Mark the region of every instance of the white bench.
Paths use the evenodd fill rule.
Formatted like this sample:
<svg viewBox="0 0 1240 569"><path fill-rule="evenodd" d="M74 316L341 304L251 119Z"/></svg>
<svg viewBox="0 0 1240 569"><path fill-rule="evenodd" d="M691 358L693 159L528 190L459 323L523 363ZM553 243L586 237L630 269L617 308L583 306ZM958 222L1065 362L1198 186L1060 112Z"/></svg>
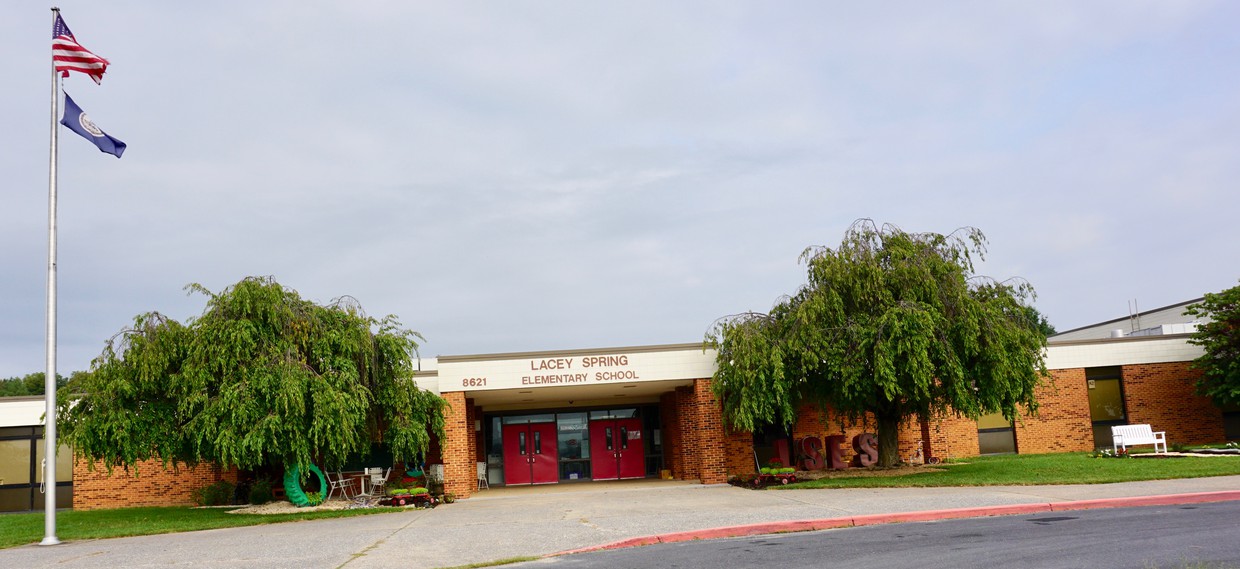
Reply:
<svg viewBox="0 0 1240 569"><path fill-rule="evenodd" d="M1139 424L1137 425L1124 425L1111 427L1113 440L1113 450L1118 454L1121 448L1125 450L1127 446L1150 444L1154 445L1156 453L1167 453L1167 448L1164 431L1154 432L1149 424ZM1162 450L1158 451L1161 444Z"/></svg>

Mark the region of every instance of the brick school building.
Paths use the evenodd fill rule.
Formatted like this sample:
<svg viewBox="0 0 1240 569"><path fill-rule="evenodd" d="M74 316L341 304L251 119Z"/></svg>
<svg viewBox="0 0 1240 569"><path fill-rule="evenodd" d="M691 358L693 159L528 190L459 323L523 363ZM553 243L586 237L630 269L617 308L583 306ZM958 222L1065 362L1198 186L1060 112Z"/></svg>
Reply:
<svg viewBox="0 0 1240 569"><path fill-rule="evenodd" d="M772 459L800 467L825 442L848 440L874 427L848 423L814 408L804 408L790 431L730 432L724 429L720 407L711 390L716 354L699 343L684 344L452 356L424 359L414 381L449 401L445 435L427 456L428 471L441 473L444 490L466 499L484 487L590 483L596 481L661 477L724 484L730 476L750 474ZM1200 373L1189 366L1200 353L1181 323L1160 324L1151 310L1145 328L1115 332L1128 319L1103 323L1050 337L1046 358L1049 376L1039 395L1040 413L1010 422L997 415L974 420L953 416L914 420L901 427L899 455L909 461L1003 453L1081 452L1110 446L1110 426L1144 423L1167 433L1168 443L1192 445L1240 439L1240 409L1222 410L1194 391ZM79 509L191 503L192 490L219 480L237 481L238 473L207 465L169 470L156 463L141 465L136 473L95 471L62 456L58 473L73 473L60 483L59 498ZM38 401L0 401L0 510L40 510L38 467L42 445ZM1184 303L1160 310L1181 314Z"/></svg>

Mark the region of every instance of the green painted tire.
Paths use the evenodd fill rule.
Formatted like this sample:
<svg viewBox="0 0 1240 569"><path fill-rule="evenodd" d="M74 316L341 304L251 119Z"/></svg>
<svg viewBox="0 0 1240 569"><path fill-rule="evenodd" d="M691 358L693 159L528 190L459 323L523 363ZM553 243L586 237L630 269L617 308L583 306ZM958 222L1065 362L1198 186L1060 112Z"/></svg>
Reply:
<svg viewBox="0 0 1240 569"><path fill-rule="evenodd" d="M318 467L313 464L309 466L310 473L318 477L320 489L318 502L312 502L301 488L299 468L295 465L287 469L283 481L286 496L290 502L299 507L314 506L322 503L323 499L327 494L327 485L326 478Z"/></svg>

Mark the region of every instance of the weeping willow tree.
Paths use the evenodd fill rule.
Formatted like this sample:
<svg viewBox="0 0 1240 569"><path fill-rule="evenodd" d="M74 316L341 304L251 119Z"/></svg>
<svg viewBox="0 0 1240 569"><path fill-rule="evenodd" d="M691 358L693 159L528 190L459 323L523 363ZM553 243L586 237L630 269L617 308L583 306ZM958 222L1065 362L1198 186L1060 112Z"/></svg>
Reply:
<svg viewBox="0 0 1240 569"><path fill-rule="evenodd" d="M207 296L207 305L202 315L183 324L154 312L136 316L132 327L113 337L87 373L75 376L62 393L58 428L77 456L103 463L107 468L136 466L139 461L157 458L165 464L212 462L222 466L249 469L276 464L305 473L316 462L337 469L348 456L368 453L373 441L382 441L398 460L415 460L428 449L431 434L443 435L445 400L414 385L412 361L420 335L403 328L394 316L377 319L367 316L355 300L348 296L321 307L269 278L247 278L216 295L196 283L186 289Z"/></svg>
<svg viewBox="0 0 1240 569"><path fill-rule="evenodd" d="M983 259L986 241L980 230L968 228L949 235L905 232L893 226L876 227L871 220L859 220L848 230L839 248L809 248L800 257L808 270L808 282L794 295L781 299L769 313L744 313L719 319L708 333L707 342L718 350L717 369L712 386L723 407L725 422L732 428L748 432L770 424L790 428L802 403L815 404L856 422L872 416L877 424L880 467L898 462L898 429L905 419L954 413L976 419L983 414L1000 412L1011 421L1023 409L1033 413L1037 407L1035 392L1046 373L1043 358L1045 339L1029 305L1035 290L1025 281L998 282L974 274L974 259Z"/></svg>
<svg viewBox="0 0 1240 569"><path fill-rule="evenodd" d="M1209 397L1220 407L1240 406L1240 285L1215 293L1206 293L1202 301L1191 305L1185 310L1186 314L1200 317L1203 321L1188 342L1204 348L1203 354L1194 360L1192 367L1203 372L1197 384L1198 393Z"/></svg>

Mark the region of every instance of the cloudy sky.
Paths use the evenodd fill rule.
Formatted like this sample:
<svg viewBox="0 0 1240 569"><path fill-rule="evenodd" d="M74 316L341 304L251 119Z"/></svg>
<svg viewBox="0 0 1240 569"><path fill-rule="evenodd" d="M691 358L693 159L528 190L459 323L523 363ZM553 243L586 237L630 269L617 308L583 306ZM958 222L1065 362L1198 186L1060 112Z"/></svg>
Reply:
<svg viewBox="0 0 1240 569"><path fill-rule="evenodd" d="M837 2L228 2L167 3L64 0L61 13L83 45L113 62L101 86L75 73L64 87L101 128L130 145L119 161L62 128L59 177L59 371L84 370L108 338L151 309L181 320L201 313L205 299L182 290L190 282L218 291L249 275L269 275L317 302L351 294L373 315L393 314L426 337L423 356L696 342L719 316L769 307L806 280L796 257L807 245L837 245L850 223L862 217L916 231L944 232L975 225L990 238L984 275L1026 278L1040 293L1036 304L1060 331L1126 315L1130 300L1149 310L1238 284L1240 150L1240 3L1212 2ZM0 225L0 378L40 371L44 365L51 14L46 5L8 3L0 20L0 171L4 178Z"/></svg>

